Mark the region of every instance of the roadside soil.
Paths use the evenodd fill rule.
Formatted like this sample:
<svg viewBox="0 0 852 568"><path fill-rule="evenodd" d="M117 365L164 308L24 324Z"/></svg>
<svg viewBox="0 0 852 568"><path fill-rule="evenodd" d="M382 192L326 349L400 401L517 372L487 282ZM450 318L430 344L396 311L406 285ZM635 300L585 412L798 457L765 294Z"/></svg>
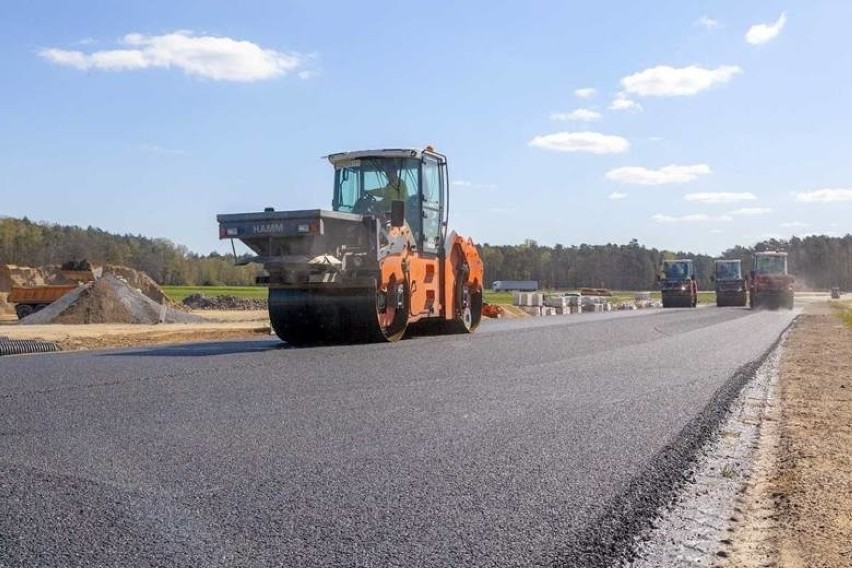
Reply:
<svg viewBox="0 0 852 568"><path fill-rule="evenodd" d="M852 332L827 304L813 304L800 316L783 349L778 397L764 418L753 477L745 484L731 533L730 544L723 565L732 567L777 566L785 568L826 567L849 568L852 564Z"/></svg>
<svg viewBox="0 0 852 568"><path fill-rule="evenodd" d="M35 339L56 342L63 351L117 347L132 347L157 344L184 343L264 337L271 335L267 310L234 311L198 310L191 312L204 318L205 322L186 324L82 324L0 325L0 335L12 339Z"/></svg>

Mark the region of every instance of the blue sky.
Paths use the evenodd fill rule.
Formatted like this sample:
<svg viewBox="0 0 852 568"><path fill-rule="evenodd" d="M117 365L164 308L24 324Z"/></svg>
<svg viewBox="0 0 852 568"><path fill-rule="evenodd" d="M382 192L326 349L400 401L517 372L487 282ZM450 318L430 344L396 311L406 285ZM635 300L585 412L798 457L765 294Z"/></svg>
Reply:
<svg viewBox="0 0 852 568"><path fill-rule="evenodd" d="M449 157L452 186L451 227L481 243L516 244L529 237L543 244L625 243L634 237L647 246L715 254L735 244L749 245L763 238L813 234L844 235L852 230L852 115L849 111L852 53L847 31L852 5L849 1L587 1L465 2L198 1L102 1L3 2L0 14L0 215L166 238L200 253L229 248L217 240L216 213L330 207L332 169L321 157L331 152L369 148L434 146Z"/></svg>

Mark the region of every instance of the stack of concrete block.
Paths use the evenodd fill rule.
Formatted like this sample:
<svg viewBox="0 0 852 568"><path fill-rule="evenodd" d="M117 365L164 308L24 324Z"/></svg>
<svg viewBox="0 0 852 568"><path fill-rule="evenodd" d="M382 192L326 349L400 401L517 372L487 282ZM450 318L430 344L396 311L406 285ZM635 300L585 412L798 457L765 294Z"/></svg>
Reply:
<svg viewBox="0 0 852 568"><path fill-rule="evenodd" d="M521 310L531 316L542 316L542 307L538 306L518 306Z"/></svg>
<svg viewBox="0 0 852 568"><path fill-rule="evenodd" d="M564 308L568 306L568 297L561 295L548 295L544 297L544 305L548 307L555 308Z"/></svg>
<svg viewBox="0 0 852 568"><path fill-rule="evenodd" d="M541 310L541 315L544 316L551 316L556 315L556 308L550 307L542 307Z"/></svg>
<svg viewBox="0 0 852 568"><path fill-rule="evenodd" d="M604 306L608 304L605 299L599 296L592 296L588 295L582 297L582 312L601 312L605 310Z"/></svg>
<svg viewBox="0 0 852 568"><path fill-rule="evenodd" d="M542 293L520 292L515 292L513 298L513 303L520 307L528 306L531 307L540 307L544 305L544 297Z"/></svg>

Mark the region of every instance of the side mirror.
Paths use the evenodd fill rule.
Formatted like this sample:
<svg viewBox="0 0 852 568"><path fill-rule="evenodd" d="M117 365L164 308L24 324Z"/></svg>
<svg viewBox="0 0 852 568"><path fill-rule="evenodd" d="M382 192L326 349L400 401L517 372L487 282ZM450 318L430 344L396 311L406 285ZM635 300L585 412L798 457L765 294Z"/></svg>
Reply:
<svg viewBox="0 0 852 568"><path fill-rule="evenodd" d="M405 217L405 202L401 200L393 200L391 203L390 220L391 218L391 226L396 227L401 227L404 225Z"/></svg>

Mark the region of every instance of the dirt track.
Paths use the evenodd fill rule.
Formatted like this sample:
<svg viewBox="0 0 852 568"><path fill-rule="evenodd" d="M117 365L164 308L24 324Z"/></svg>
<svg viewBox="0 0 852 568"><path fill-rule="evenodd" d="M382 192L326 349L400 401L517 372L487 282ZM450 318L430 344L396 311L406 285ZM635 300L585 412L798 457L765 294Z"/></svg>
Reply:
<svg viewBox="0 0 852 568"><path fill-rule="evenodd" d="M155 325L135 324L97 324L75 325L52 324L23 326L15 325L0 325L0 336L5 336L11 339L39 339L58 343L63 350L89 349L115 347L128 347L152 344L177 343L246 338L270 335L270 331L267 310L226 312L200 310L195 313L210 321L204 323L186 324L159 324Z"/></svg>

